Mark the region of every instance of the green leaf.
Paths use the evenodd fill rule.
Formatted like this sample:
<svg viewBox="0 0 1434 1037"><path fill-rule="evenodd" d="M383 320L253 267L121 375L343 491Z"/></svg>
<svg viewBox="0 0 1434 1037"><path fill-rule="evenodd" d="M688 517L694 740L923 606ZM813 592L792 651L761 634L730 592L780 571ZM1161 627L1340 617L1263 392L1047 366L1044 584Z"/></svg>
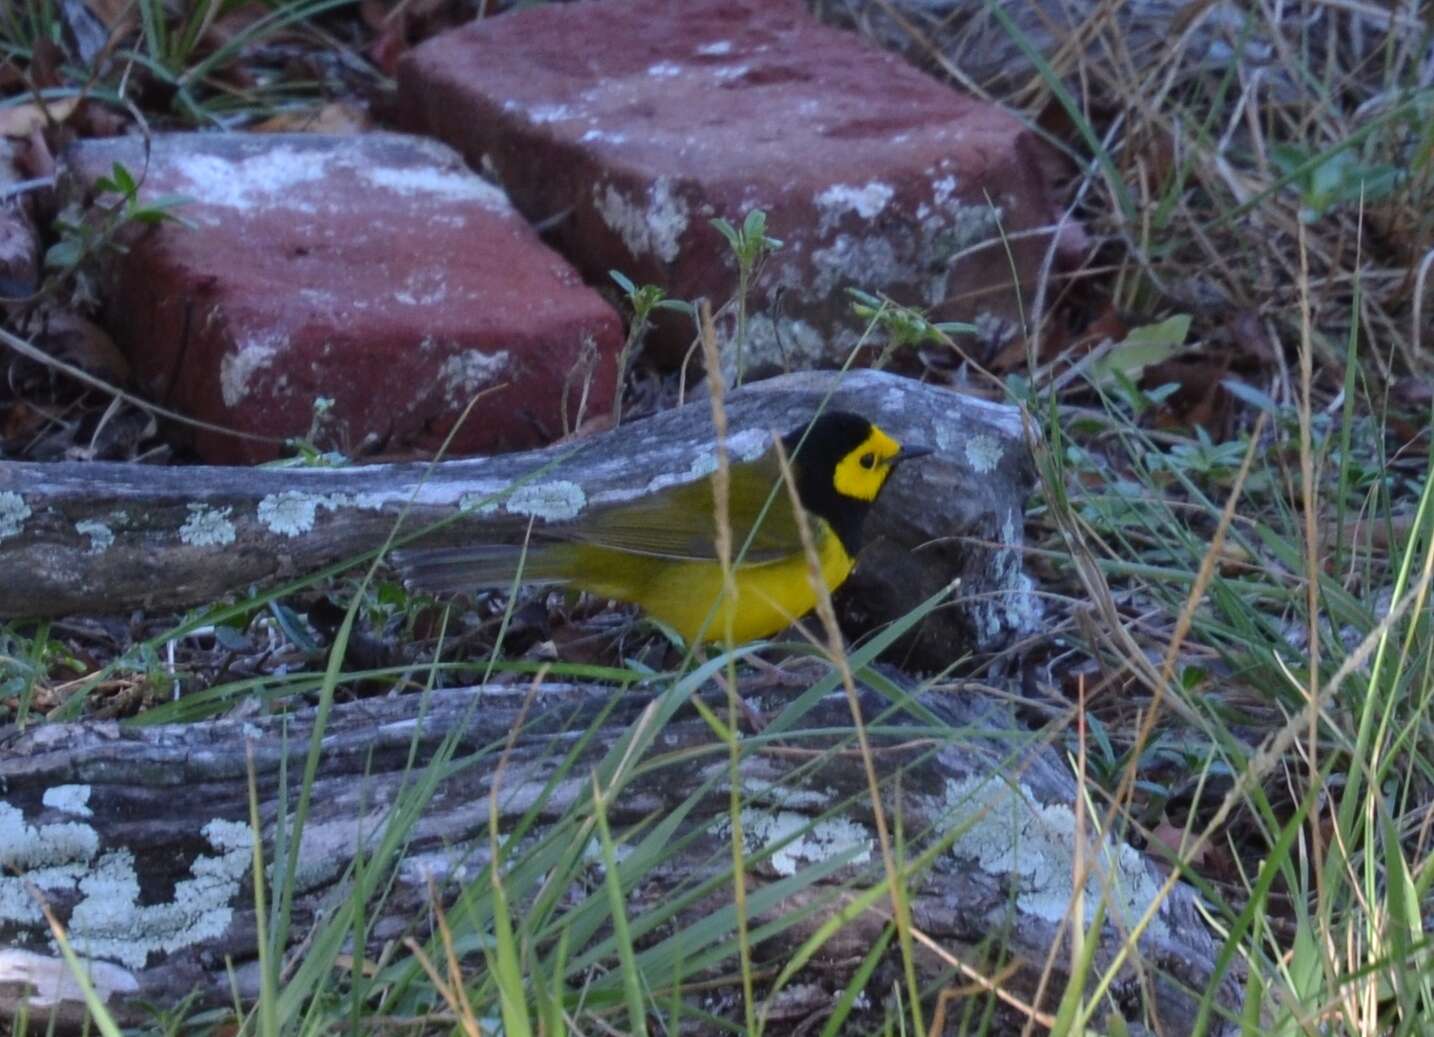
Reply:
<svg viewBox="0 0 1434 1037"><path fill-rule="evenodd" d="M112 179L120 192L131 197L137 193L138 189L137 183L133 176L123 164L115 162L112 168Z"/></svg>
<svg viewBox="0 0 1434 1037"><path fill-rule="evenodd" d="M1122 375L1133 382L1138 381L1146 367L1167 360L1183 350L1192 318L1187 314L1179 314L1159 323L1133 328L1123 341L1093 363L1089 375L1091 381L1098 386L1108 386L1117 382L1116 375Z"/></svg>

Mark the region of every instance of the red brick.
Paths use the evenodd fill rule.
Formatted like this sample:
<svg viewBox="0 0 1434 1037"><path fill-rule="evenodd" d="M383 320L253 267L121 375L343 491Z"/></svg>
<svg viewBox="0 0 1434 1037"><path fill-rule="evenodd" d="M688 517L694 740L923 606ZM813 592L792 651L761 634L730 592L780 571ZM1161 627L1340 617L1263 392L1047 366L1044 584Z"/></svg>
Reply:
<svg viewBox="0 0 1434 1037"><path fill-rule="evenodd" d="M302 135L176 135L155 137L143 188L145 197L180 194L192 200L177 211L191 226L166 224L137 235L103 280L105 313L148 396L201 420L264 436L302 436L310 427L317 397L334 401L325 429L347 451L437 449L476 390L507 385L482 398L454 440L453 453L494 452L534 447L561 434L564 386L569 423L577 416L583 357L592 357L588 415L610 403L622 331L619 316L540 240L499 191L466 169L457 155L436 142L385 134L333 137ZM83 190L120 161L138 177L146 167L139 141L87 141L67 153L68 176ZM193 443L212 462L253 462L275 457L278 446L199 430Z"/></svg>
<svg viewBox="0 0 1434 1037"><path fill-rule="evenodd" d="M1021 284L1032 284L1050 237L1020 233L1052 223L1055 213L1037 157L1044 146L1013 117L945 86L853 34L822 26L794 0L606 0L600 3L543 5L469 24L417 46L400 65L400 112L404 125L453 143L474 167L494 175L530 219L562 218L555 229L559 245L592 280L617 267L636 280L656 282L678 297L726 300L735 285L735 263L708 221L720 215L737 224L752 207L767 210L770 234L785 241L758 288L750 349L774 359L773 300L782 287L782 340L796 367L840 360L862 331L844 287L886 292L903 302L933 308L938 318L983 318L992 326L1016 314L1010 267L987 197L999 208L1001 226L1012 235ZM675 354L686 349L692 332L683 326L666 343Z"/></svg>

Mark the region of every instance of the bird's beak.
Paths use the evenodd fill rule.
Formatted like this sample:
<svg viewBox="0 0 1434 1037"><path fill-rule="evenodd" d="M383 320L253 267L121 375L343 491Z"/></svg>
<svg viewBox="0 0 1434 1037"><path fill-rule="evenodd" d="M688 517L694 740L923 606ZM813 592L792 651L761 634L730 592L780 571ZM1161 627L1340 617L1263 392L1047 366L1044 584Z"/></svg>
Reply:
<svg viewBox="0 0 1434 1037"><path fill-rule="evenodd" d="M930 455L934 453L932 448L903 446L891 462L893 466L900 463L913 459Z"/></svg>

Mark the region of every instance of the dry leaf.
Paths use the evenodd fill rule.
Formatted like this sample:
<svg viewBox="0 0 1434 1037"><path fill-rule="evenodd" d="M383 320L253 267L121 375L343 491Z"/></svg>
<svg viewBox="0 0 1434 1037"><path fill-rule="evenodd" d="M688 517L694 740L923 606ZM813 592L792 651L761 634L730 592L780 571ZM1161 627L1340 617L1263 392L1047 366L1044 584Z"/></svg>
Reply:
<svg viewBox="0 0 1434 1037"><path fill-rule="evenodd" d="M136 9L133 0L86 0L85 5L91 13L96 18L112 32L126 24L134 15Z"/></svg>
<svg viewBox="0 0 1434 1037"><path fill-rule="evenodd" d="M1185 839L1185 830L1173 824L1165 817L1151 830L1150 837L1151 842L1160 844L1168 850L1170 854L1178 858L1180 855L1182 843ZM1186 863L1192 866L1197 866L1203 861L1204 850L1187 858ZM1159 851L1152 847L1153 851L1157 854L1157 859L1164 859L1159 855Z"/></svg>
<svg viewBox="0 0 1434 1037"><path fill-rule="evenodd" d="M329 134L352 134L365 132L373 126L367 110L356 104L340 102L331 102L317 109L307 108L282 112L248 128L253 132L270 133L305 132Z"/></svg>
<svg viewBox="0 0 1434 1037"><path fill-rule="evenodd" d="M41 337L41 345L50 355L65 361L114 386L122 386L128 382L130 375L129 364L107 332L96 324L70 310L54 310L46 316Z"/></svg>
<svg viewBox="0 0 1434 1037"><path fill-rule="evenodd" d="M48 127L51 122L58 124L65 122L78 106L80 100L77 96L45 102L30 102L6 108L0 108L0 136L25 138Z"/></svg>

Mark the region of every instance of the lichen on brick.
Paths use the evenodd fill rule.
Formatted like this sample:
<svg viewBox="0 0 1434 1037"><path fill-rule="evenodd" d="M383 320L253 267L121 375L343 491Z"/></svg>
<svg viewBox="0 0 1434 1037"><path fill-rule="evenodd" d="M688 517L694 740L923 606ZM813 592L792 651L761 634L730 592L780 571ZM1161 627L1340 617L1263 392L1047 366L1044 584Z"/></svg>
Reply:
<svg viewBox="0 0 1434 1037"><path fill-rule="evenodd" d="M821 214L819 232L824 233L848 213L855 213L860 219L870 221L879 215L896 194L890 185L877 181L871 181L864 185L834 184L824 189L816 198L816 204Z"/></svg>
<svg viewBox="0 0 1434 1037"><path fill-rule="evenodd" d="M220 360L220 387L223 400L226 406L235 407L243 402L251 390L251 384L258 373L273 364L278 356L289 344L288 336L282 332L273 331L243 338Z"/></svg>
<svg viewBox="0 0 1434 1037"><path fill-rule="evenodd" d="M448 356L439 368L438 377L443 387L445 399L452 405L466 404L477 392L505 374L510 368L510 354L505 349L489 353L476 349L470 349Z"/></svg>
<svg viewBox="0 0 1434 1037"><path fill-rule="evenodd" d="M833 335L823 333L806 321L789 317L781 317L775 320L767 313L752 314L746 324L745 337L741 344L740 360L743 373L762 367L774 367L784 371L796 371L817 368L828 359L840 359L839 346L835 351L832 347ZM738 373L738 344L736 339L724 337L720 344L723 373L729 384L735 383Z"/></svg>
<svg viewBox="0 0 1434 1037"><path fill-rule="evenodd" d="M475 202L489 209L502 212L512 211L505 192L481 178L465 171L443 169L426 166L401 167L377 165L357 169L361 176L376 186L404 195L427 195L441 201L454 202Z"/></svg>
<svg viewBox="0 0 1434 1037"><path fill-rule="evenodd" d="M652 253L668 264L678 259L679 242L689 223L689 209L686 201L675 192L672 179L659 176L647 190L647 197L640 202L630 199L611 184L594 187L594 205L606 225L620 236L630 252L637 257Z"/></svg>

